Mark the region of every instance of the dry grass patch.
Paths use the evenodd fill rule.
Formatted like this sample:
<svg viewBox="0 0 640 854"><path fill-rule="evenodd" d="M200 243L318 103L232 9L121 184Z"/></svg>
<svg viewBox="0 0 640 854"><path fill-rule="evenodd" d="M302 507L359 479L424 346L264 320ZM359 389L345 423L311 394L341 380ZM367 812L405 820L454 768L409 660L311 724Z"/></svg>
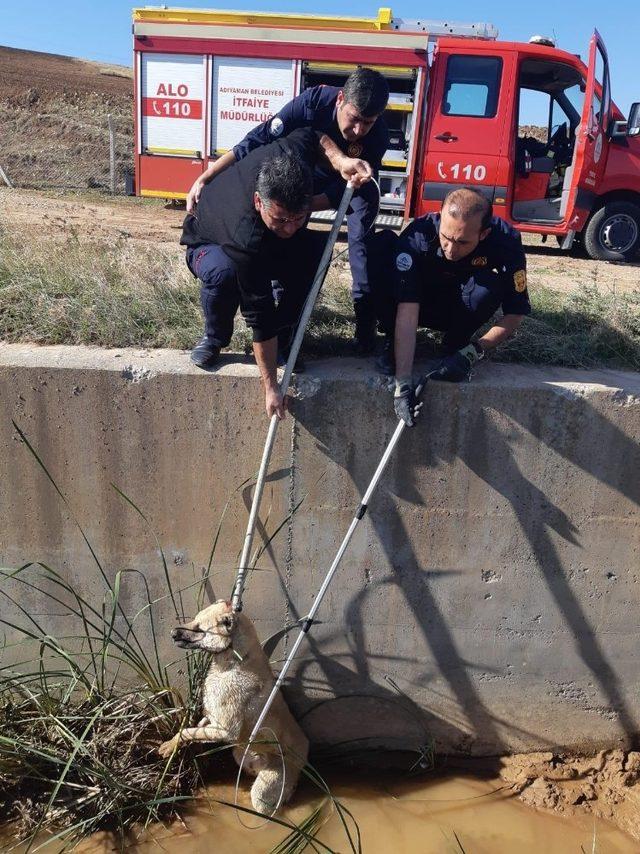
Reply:
<svg viewBox="0 0 640 854"><path fill-rule="evenodd" d="M108 241L81 243L75 235L65 240L27 241L20 243L6 235L0 239L0 337L6 341L45 344L90 344L108 347L142 346L189 349L203 332L198 284L186 268L180 248L149 246L120 237ZM627 292L604 291L591 283L564 292L533 285L531 291L533 315L525 319L517 336L498 351L496 360L586 368L607 367L640 370L640 289ZM330 269L305 339L304 350L307 356L324 357L350 353L353 324L348 265L343 256ZM251 352L251 334L238 314L230 350L237 352ZM421 349L429 355L437 353L438 334L420 332Z"/></svg>
<svg viewBox="0 0 640 854"><path fill-rule="evenodd" d="M177 252L160 249L142 251L125 239L106 244L81 244L74 239L37 246L32 243L20 244L5 238L0 248L0 335L6 341L45 344L93 344L109 347L139 346L181 348L191 346L201 329L198 288Z"/></svg>

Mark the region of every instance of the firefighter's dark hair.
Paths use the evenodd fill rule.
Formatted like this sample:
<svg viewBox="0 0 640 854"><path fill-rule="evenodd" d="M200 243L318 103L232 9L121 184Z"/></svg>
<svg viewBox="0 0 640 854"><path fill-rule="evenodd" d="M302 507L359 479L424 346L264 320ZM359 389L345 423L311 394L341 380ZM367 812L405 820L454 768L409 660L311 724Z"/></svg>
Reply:
<svg viewBox="0 0 640 854"><path fill-rule="evenodd" d="M474 188L462 187L449 191L442 204L442 211L446 209L448 214L455 219L461 219L465 221L477 216L481 217L480 231L490 228L493 214L492 203L480 192Z"/></svg>
<svg viewBox="0 0 640 854"><path fill-rule="evenodd" d="M389 96L389 88L386 79L378 72L369 68L360 67L351 73L342 88L345 103L352 104L362 116L369 118L380 115L386 108Z"/></svg>
<svg viewBox="0 0 640 854"><path fill-rule="evenodd" d="M292 213L298 213L310 207L313 185L313 178L310 168L297 156L292 152L286 152L265 160L261 165L256 179L256 191L265 205L275 202L281 205L288 211Z"/></svg>

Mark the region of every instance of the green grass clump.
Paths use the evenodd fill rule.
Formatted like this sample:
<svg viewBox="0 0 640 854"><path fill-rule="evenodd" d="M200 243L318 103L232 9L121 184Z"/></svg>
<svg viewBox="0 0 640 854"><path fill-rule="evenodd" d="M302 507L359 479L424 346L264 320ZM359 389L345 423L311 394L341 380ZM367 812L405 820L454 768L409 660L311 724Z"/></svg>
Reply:
<svg viewBox="0 0 640 854"><path fill-rule="evenodd" d="M152 252L122 240L107 244L83 244L74 239L61 242L50 241L38 246L32 243L20 245L6 237L0 241L0 335L6 342L31 342L39 344L92 344L107 347L139 346L181 348L190 347L201 333L201 318L198 286L190 275L179 252L159 247Z"/></svg>
<svg viewBox="0 0 640 854"><path fill-rule="evenodd" d="M110 830L124 843L136 826L176 815L179 802L190 798L199 779L193 759L185 755L179 765L166 774L166 763L154 752L160 738L170 737L172 719L177 727L184 712L171 702L170 692L155 691L147 685L132 691L82 691L69 673L52 671L52 657L40 661L50 669L36 684L20 668L3 680L0 692L0 754L1 806L4 818L15 821L14 834L27 843L56 836L69 846L98 830ZM70 654L55 638L50 640L50 649L65 659Z"/></svg>
<svg viewBox="0 0 640 854"><path fill-rule="evenodd" d="M13 663L0 667L0 809L4 820L16 822L16 837L32 845L41 837L60 837L68 847L96 830L112 830L123 844L134 827L175 815L180 802L190 797L199 781L199 771L193 756L184 753L168 774L167 764L156 752L157 745L197 715L199 661L191 659L185 696L171 687L166 669L159 660L151 610L130 618L120 603L126 576L140 575L131 571L117 573L111 585L97 565L107 590L99 606L78 594L58 573L43 564L29 565L0 572L0 594L23 619L18 623L2 617L0 622L18 638L8 650ZM56 638L21 602L34 593L44 597L51 607L63 611L68 632Z"/></svg>

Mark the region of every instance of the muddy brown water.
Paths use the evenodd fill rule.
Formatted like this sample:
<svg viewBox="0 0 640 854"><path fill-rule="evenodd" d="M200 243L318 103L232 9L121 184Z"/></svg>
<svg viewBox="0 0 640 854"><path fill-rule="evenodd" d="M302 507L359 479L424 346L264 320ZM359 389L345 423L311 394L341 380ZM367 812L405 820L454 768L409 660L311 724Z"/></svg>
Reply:
<svg viewBox="0 0 640 854"><path fill-rule="evenodd" d="M352 813L359 825L363 854L414 854L446 854L452 852L471 854L585 854L628 854L640 852L640 844L608 822L588 816L569 818L531 809L519 802L504 781L457 775L401 782L381 781L346 778L342 773L339 780L330 780L332 792ZM207 799L234 801L234 783L228 782L209 787L197 805L185 812L184 821L152 828L145 837L127 847L127 853L208 854L213 851L225 851L234 854L266 854L287 835L287 829L270 823L257 827L259 820L251 815L240 815L233 809ZM318 791L305 786L296 795L295 802L279 814L284 820L300 823L319 802ZM329 811L328 819L317 838L333 852L351 851L339 817ZM98 834L76 849L84 854L106 854L120 849L110 839ZM247 787L243 785L239 804L248 806ZM43 850L51 854L60 848L48 845Z"/></svg>

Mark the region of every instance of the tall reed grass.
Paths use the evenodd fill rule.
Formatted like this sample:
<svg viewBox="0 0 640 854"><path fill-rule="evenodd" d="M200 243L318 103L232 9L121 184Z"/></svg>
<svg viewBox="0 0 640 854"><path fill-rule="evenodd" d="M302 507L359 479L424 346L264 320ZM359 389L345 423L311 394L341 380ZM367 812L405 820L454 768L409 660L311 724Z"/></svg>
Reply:
<svg viewBox="0 0 640 854"><path fill-rule="evenodd" d="M235 745L183 749L168 760L160 759L156 747L182 727L195 724L199 716L200 690L209 662L206 654L187 653L184 679L178 680L175 670L185 659L167 665L161 660L156 612L169 603L177 621L185 620L185 606L200 608L228 503L215 532L208 568L189 584L177 589L172 582L162 547L157 543L167 591L153 599L145 576L137 570L120 570L110 579L65 495L22 430L14 423L18 435L52 485L74 520L85 543L100 594L93 598L83 595L54 568L38 562L0 571L1 624L5 639L0 666L0 822L9 825L15 841L26 853L56 844L65 852L98 830L110 832L121 850L132 844L150 823L174 819L194 799L205 780L206 757ZM336 813L344 826L346 849L357 853L361 848L357 824L347 809L335 799L320 774L309 765L304 771L319 793L308 815L297 825L276 815L271 819L287 832L274 852L288 854L304 850L331 851L315 837L326 820ZM37 617L28 603L36 598L44 602L63 621L64 633L55 634L45 618ZM135 613L127 612L125 591L134 583L142 588L142 604ZM116 488L117 494L148 523L138 505ZM235 809L263 817L249 808L228 803ZM264 548L263 544L253 557L254 565ZM270 542L283 525L276 525Z"/></svg>

